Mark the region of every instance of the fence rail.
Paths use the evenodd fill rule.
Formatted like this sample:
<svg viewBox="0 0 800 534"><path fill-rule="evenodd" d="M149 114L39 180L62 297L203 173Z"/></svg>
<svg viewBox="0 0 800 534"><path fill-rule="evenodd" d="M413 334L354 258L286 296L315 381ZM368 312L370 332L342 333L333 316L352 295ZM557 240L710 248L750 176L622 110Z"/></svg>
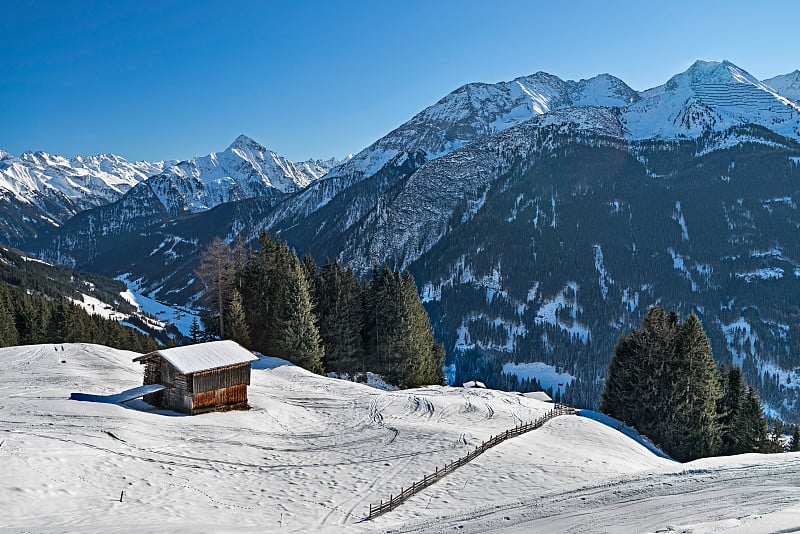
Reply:
<svg viewBox="0 0 800 534"><path fill-rule="evenodd" d="M497 435L493 436L487 441L483 442L468 454L446 465L442 468L437 467L434 473L425 476L420 480L415 482L409 487L401 490L398 495L391 495L388 501L382 501L377 505L370 504L368 520L373 519L395 508L412 496L464 465L468 463L489 449L509 439L539 428L551 419L558 416L575 414L575 409L569 406L557 403L554 408L536 420L526 423L522 423Z"/></svg>

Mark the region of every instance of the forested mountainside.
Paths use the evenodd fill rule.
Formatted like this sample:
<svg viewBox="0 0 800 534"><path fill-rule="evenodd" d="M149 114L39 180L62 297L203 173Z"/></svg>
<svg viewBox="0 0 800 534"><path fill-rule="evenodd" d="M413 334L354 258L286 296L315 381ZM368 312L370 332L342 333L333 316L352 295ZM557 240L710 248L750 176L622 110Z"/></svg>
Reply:
<svg viewBox="0 0 800 534"><path fill-rule="evenodd" d="M153 317L149 317L126 299L127 288L123 283L100 275L76 271L66 266L50 265L0 246L0 346L71 342L78 341L104 344L113 347L147 352L156 348L158 344L169 344L179 332Z"/></svg>

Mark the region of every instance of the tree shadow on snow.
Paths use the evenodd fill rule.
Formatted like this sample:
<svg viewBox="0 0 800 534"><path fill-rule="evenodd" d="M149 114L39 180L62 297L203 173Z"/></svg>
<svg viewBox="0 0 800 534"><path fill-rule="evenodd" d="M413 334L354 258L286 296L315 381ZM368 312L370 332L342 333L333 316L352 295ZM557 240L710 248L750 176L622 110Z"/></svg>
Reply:
<svg viewBox="0 0 800 534"><path fill-rule="evenodd" d="M266 356L256 352L253 354L258 357L257 361L252 362L251 369L256 370L272 369L284 366L295 366L291 362L277 357Z"/></svg>

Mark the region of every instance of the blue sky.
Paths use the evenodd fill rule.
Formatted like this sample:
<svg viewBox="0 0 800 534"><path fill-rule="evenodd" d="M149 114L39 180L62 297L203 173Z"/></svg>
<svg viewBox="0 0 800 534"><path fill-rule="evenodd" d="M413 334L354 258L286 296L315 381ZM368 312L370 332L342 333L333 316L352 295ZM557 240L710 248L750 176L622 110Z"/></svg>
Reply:
<svg viewBox="0 0 800 534"><path fill-rule="evenodd" d="M294 160L345 155L358 151L465 82L507 80L542 70L569 80L606 72L618 76L638 91L660 84L698 59L729 59L760 79L800 69L797 2L692 1L651 2L572 1L568 2L508 1L391 1L266 2L160 0L155 2L43 2L19 0L4 3L0 20L0 146L17 155L28 149L69 155L113 152L129 159L183 159L223 149L241 132Z"/></svg>

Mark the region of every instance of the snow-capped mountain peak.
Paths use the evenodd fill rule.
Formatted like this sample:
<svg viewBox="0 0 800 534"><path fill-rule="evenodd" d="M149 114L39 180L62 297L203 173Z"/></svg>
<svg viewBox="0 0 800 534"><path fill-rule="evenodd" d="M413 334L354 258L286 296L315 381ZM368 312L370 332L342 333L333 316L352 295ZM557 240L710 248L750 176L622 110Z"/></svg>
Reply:
<svg viewBox="0 0 800 534"><path fill-rule="evenodd" d="M540 115L564 108L579 106L596 106L617 107L627 105L638 100L640 95L621 80L607 74L580 81L563 80L557 76L541 71L534 74L495 84L473 83L463 85L419 113L410 120L333 170L328 177L345 176L348 183L371 176L403 154L424 153L427 159L435 159L487 136L498 133Z"/></svg>
<svg viewBox="0 0 800 534"><path fill-rule="evenodd" d="M254 140L248 136L244 134L240 134L229 146L226 151L237 149L243 149L260 151L262 152L267 150L267 149Z"/></svg>
<svg viewBox="0 0 800 534"><path fill-rule="evenodd" d="M761 81L769 87L779 94L797 103L800 103L800 70L796 70L792 72Z"/></svg>
<svg viewBox="0 0 800 534"><path fill-rule="evenodd" d="M631 137L635 139L660 138L672 138L683 135L695 136L710 130L720 130L747 123L762 125L780 134L793 138L800 138L800 106L790 100L729 61L714 62L698 60L685 71L670 78L665 84L641 93L642 100L627 107L625 111L625 122Z"/></svg>
<svg viewBox="0 0 800 534"><path fill-rule="evenodd" d="M268 197L301 190L319 177L319 172L308 172L286 158L266 148L246 135L239 135L226 150L181 162L148 179L142 186L151 189L170 214L175 215L185 212L201 212L223 203L255 197Z"/></svg>

